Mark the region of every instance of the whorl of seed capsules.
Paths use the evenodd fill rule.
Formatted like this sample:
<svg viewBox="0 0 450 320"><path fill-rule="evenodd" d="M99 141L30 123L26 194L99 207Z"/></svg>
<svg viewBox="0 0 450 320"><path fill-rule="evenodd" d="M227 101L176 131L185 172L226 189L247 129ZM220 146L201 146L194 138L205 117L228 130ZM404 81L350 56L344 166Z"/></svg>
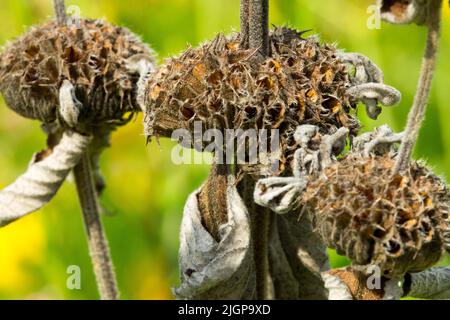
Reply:
<svg viewBox="0 0 450 320"><path fill-rule="evenodd" d="M337 57L337 50L333 45L321 45L316 37L302 38L302 33L288 28L275 28L270 34L271 56L263 61L253 59L256 50L242 50L239 45L240 41L238 33L227 37L221 35L197 48L190 48L178 57L168 60L150 80L146 87L146 99L145 132L147 136L161 136L170 137L173 131L181 128L192 129L194 121L201 121L205 129L251 129L280 129L283 150L294 148L293 133L299 124L317 124L325 133L340 127L348 127L352 133L356 133L360 125L357 119L351 112L357 105L346 92L350 85L348 65Z"/></svg>
<svg viewBox="0 0 450 320"><path fill-rule="evenodd" d="M40 120L45 123L51 123L58 119L59 90L64 80L69 80L75 88L75 95L83 107L80 111L79 122L87 126L101 124L107 121L122 121L126 112L140 110L136 101L135 85L139 77L137 73L129 72L126 67L126 60L136 54L148 55L150 59L154 59L152 51L127 29L115 26L100 20L81 19L78 24L59 26L55 20L33 27L24 35L7 45L0 57L0 89L9 107L24 117Z"/></svg>
<svg viewBox="0 0 450 320"><path fill-rule="evenodd" d="M317 180L311 178L303 199L309 208L314 209L315 227L328 246L351 259L354 265L364 266L373 265L379 266L384 274L389 277L424 270L436 263L443 254L445 234L450 225L450 198L446 185L428 169L418 162L411 163L409 169L400 175L391 176L395 161L389 156L364 158L351 155L325 169L321 174L317 174Z"/></svg>

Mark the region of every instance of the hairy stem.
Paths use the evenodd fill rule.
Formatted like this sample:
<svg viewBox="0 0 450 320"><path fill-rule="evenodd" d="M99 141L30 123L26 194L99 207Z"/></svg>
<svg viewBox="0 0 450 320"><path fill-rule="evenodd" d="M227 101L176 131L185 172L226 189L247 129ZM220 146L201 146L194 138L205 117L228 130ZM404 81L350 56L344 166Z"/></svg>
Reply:
<svg viewBox="0 0 450 320"><path fill-rule="evenodd" d="M253 196L255 188L255 182L252 177L246 175L240 183L239 190L241 195L248 208L251 221L251 229L253 248L253 252L255 268L256 286L256 298L259 300L267 300L271 298L270 276L269 263L269 247L270 231L273 226L275 213L268 209L255 204Z"/></svg>
<svg viewBox="0 0 450 320"><path fill-rule="evenodd" d="M269 257L269 245L270 231L274 222L275 214L269 209L258 206L255 203L253 213L254 243L254 257L256 269L256 277L257 299L262 300L267 300L271 298L270 278Z"/></svg>
<svg viewBox="0 0 450 320"><path fill-rule="evenodd" d="M270 54L269 33L269 4L269 0L249 0L248 19L249 41L249 47L251 48L258 49L258 52L263 56L267 56Z"/></svg>
<svg viewBox="0 0 450 320"><path fill-rule="evenodd" d="M89 154L85 153L78 165L74 168L74 172L78 195L81 207L83 212L84 222L87 234L89 249L100 295L102 300L115 300L119 299L119 292L117 287L116 278L109 250L108 242L105 236L100 218L99 209L97 198L97 193L95 189L91 167Z"/></svg>
<svg viewBox="0 0 450 320"><path fill-rule="evenodd" d="M241 40L241 44L240 44L242 48L249 48L249 8L250 6L249 1L251 0L241 0L240 9L240 18Z"/></svg>
<svg viewBox="0 0 450 320"><path fill-rule="evenodd" d="M66 24L67 18L66 12L65 1L63 0L53 0L55 14L57 19L58 24L61 26Z"/></svg>
<svg viewBox="0 0 450 320"><path fill-rule="evenodd" d="M254 250L254 255L256 274L257 291L256 293L257 299L269 299L271 295L269 285L270 276L269 265L269 244L270 230L274 213L267 209L259 206L254 202L253 193L255 186L255 181L250 177L245 177L243 183L243 191L244 201L247 203L252 221L252 235ZM269 11L269 7L268 0L241 0L241 44L246 48L257 50L260 56L266 57L270 54L269 31L268 21Z"/></svg>
<svg viewBox="0 0 450 320"><path fill-rule="evenodd" d="M394 170L394 174L404 171L408 167L415 144L423 121L425 116L426 107L428 103L436 61L440 32L441 12L442 0L431 0L428 6L428 33L426 47L423 59L421 73L419 83L414 102L408 117L407 125Z"/></svg>

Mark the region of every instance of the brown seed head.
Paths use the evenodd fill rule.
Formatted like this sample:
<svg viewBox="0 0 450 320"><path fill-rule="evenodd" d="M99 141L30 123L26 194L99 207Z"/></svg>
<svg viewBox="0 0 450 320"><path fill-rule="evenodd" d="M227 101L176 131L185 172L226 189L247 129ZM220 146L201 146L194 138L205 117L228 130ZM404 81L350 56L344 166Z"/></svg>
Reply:
<svg viewBox="0 0 450 320"><path fill-rule="evenodd" d="M84 126L99 125L108 121L122 121L125 113L139 110L136 102L135 85L139 77L137 73L129 72L126 67L126 59L137 54L145 54L154 59L152 51L127 29L115 26L100 20L81 19L79 29L77 25L60 26L54 21L33 27L25 34L12 43L8 44L0 57L0 90L4 96L8 106L22 116L48 123L54 122L58 118L59 90L63 81L68 80L74 85L76 98L83 104L79 120Z"/></svg>
<svg viewBox="0 0 450 320"><path fill-rule="evenodd" d="M392 171L395 161L389 156L365 158L351 154L344 159L328 167L314 179L311 179L303 199L311 211L315 210L314 217L317 230L328 246L336 249L338 253L349 257L356 266L378 265L386 277L401 275L407 272L416 272L421 271L435 264L441 257L443 252L445 232L450 227L450 197L446 185L428 169L419 162L413 162L404 174L392 176Z"/></svg>
<svg viewBox="0 0 450 320"><path fill-rule="evenodd" d="M194 49L189 49L178 57L170 59L146 85L146 97L145 132L147 136L161 136L170 137L174 130L182 128L192 130L194 121L202 121L204 129L280 129L282 154L289 160L295 150L293 134L299 124L315 124L326 133L340 127L348 127L354 135L360 127L359 122L350 112L356 105L347 94L346 90L350 85L348 66L337 57L337 52L334 46L320 44L314 36L303 40L300 32L285 28L277 28L270 33L271 48L271 56L262 61L254 58L255 50L241 50L239 35L235 34L229 37L218 35L214 40Z"/></svg>

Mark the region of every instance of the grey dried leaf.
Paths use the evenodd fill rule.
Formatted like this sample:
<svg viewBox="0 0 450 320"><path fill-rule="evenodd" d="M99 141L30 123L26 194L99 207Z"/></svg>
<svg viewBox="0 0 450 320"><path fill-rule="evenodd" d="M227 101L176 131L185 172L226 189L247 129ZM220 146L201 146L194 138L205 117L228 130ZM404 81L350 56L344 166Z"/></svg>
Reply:
<svg viewBox="0 0 450 320"><path fill-rule="evenodd" d="M75 133L65 132L59 144L55 147L50 155L41 161L32 163L26 172L13 183L0 192L0 227L4 226L33 212L37 211L49 202L55 195L71 170L79 161L81 156L86 150L91 139L92 138Z"/></svg>
<svg viewBox="0 0 450 320"><path fill-rule="evenodd" d="M81 110L83 106L81 102L79 102L75 95L75 88L71 82L65 79L62 84L59 92L60 110L59 109L60 114L67 125L72 128L76 127Z"/></svg>
<svg viewBox="0 0 450 320"><path fill-rule="evenodd" d="M181 227L179 260L181 273L181 284L179 288L174 289L174 293L178 299L253 299L255 294L255 279L253 255L250 232L250 221L247 209L235 186L234 179L230 176L226 195L228 210L228 222L220 227L221 241L217 242L204 227L201 222L201 216L198 199L199 189L188 198L185 208Z"/></svg>
<svg viewBox="0 0 450 320"><path fill-rule="evenodd" d="M384 293L383 300L399 300L403 295L403 277L395 277L391 279L390 279L384 283Z"/></svg>
<svg viewBox="0 0 450 320"><path fill-rule="evenodd" d="M322 275L323 282L324 280L325 287L328 291L328 300L354 300L352 295L347 285L338 277L327 272L324 272Z"/></svg>
<svg viewBox="0 0 450 320"><path fill-rule="evenodd" d="M379 107L379 103L385 106L393 106L399 103L401 99L401 93L396 89L390 86L380 83L367 83L355 86L348 89L348 93L355 99L362 102L366 105L367 113L370 118L376 120L381 112L381 107Z"/></svg>
<svg viewBox="0 0 450 320"><path fill-rule="evenodd" d="M392 129L388 125L384 125L371 132L365 133L355 138L353 141L352 151L360 153L363 157L368 157L372 154L379 155L386 155L395 151L395 145L401 142L403 138L404 134L402 133L394 133Z"/></svg>
<svg viewBox="0 0 450 320"><path fill-rule="evenodd" d="M285 214L291 212L299 206L298 201L307 184L307 179L275 177L262 179L257 182L254 193L254 199L257 204L269 208L275 212L281 214Z"/></svg>
<svg viewBox="0 0 450 320"><path fill-rule="evenodd" d="M396 277L382 283L383 300L398 300L405 296L422 299L450 299L450 267L436 267L417 273L410 273L403 277ZM329 292L329 300L355 300L352 294L349 286L366 288L366 284L360 282L359 284L348 280L343 281L343 278L325 271L322 275L325 285ZM365 296L373 296L370 293ZM404 288L408 288L406 293ZM358 297L362 298L363 296Z"/></svg>
<svg viewBox="0 0 450 320"><path fill-rule="evenodd" d="M376 64L363 54L357 53L353 53L339 52L338 57L345 62L349 63L355 67L355 75L351 79L354 85L357 85L371 82L380 83L384 83L384 75L380 68Z"/></svg>
<svg viewBox="0 0 450 320"><path fill-rule="evenodd" d="M129 57L126 64L127 68L130 72L139 73L139 79L137 83L137 95L136 99L142 111L145 112L146 109L145 104L145 91L147 82L149 81L151 76L156 70L156 63L154 58L144 54L137 54Z"/></svg>
<svg viewBox="0 0 450 320"><path fill-rule="evenodd" d="M323 135L319 133L319 127L311 125L303 125L298 126L294 134L294 139L297 143L299 147L294 154L294 160L292 166L294 177L301 178L308 177L311 173L319 171L326 167L335 160L335 156L339 154L344 150L349 133L349 129L344 127L340 128L331 134Z"/></svg>
<svg viewBox="0 0 450 320"><path fill-rule="evenodd" d="M450 267L442 267L438 268L432 268L428 270L418 273L411 273L411 284L410 289L407 295L411 297L425 299L450 299Z"/></svg>
<svg viewBox="0 0 450 320"><path fill-rule="evenodd" d="M427 18L427 10L428 0L383 0L381 4L381 17L384 21L395 24L406 24L415 23L421 25L425 23Z"/></svg>
<svg viewBox="0 0 450 320"><path fill-rule="evenodd" d="M285 273L290 271L295 278L299 287L299 292L298 297L290 297L290 299L327 299L327 294L321 274L330 268L326 247L320 238L314 231L308 215L304 214L300 215L300 211L296 211L291 214L281 215L276 216L276 229L279 240L284 253L289 264L289 268L279 271ZM270 251L272 255L276 248L271 241ZM280 295L280 291L275 290L275 298L279 299ZM273 279L276 279L273 272L272 273Z"/></svg>

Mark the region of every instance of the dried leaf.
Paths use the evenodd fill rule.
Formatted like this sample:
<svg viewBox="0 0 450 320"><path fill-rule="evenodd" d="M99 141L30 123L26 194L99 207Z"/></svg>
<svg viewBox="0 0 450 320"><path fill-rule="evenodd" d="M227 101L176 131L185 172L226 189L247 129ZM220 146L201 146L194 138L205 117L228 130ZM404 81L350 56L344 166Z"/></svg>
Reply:
<svg viewBox="0 0 450 320"><path fill-rule="evenodd" d="M0 227L4 226L33 212L38 210L48 203L55 195L66 178L69 173L78 162L81 156L86 150L90 141L90 137L85 136L75 133L71 133L65 132L59 144L55 147L50 155L41 161L32 163L26 172L21 176L11 185L0 191Z"/></svg>
<svg viewBox="0 0 450 320"><path fill-rule="evenodd" d="M181 299L253 299L255 294L255 279L252 244L251 243L249 214L245 205L238 193L233 178L229 176L228 187L226 193L228 210L228 222L220 227L220 242L216 241L201 223L201 214L198 201L199 189L188 198L182 222L180 238L180 269L182 274L180 287L174 290L174 294Z"/></svg>
<svg viewBox="0 0 450 320"><path fill-rule="evenodd" d="M281 271L291 270L299 286L299 292L297 297L291 297L291 299L327 299L327 291L322 280L321 273L329 270L329 261L325 246L318 236L314 232L311 223L306 215L302 215L298 220L298 212L293 213L281 216L277 215L277 230L280 243L289 264L289 268ZM271 245L271 256L275 248ZM275 297L278 298L279 292L275 292Z"/></svg>
<svg viewBox="0 0 450 320"><path fill-rule="evenodd" d="M425 299L450 299L450 267L446 267L436 268L432 268L428 270L418 273L413 273L409 276L411 276L411 284L410 289L407 295L411 297Z"/></svg>

